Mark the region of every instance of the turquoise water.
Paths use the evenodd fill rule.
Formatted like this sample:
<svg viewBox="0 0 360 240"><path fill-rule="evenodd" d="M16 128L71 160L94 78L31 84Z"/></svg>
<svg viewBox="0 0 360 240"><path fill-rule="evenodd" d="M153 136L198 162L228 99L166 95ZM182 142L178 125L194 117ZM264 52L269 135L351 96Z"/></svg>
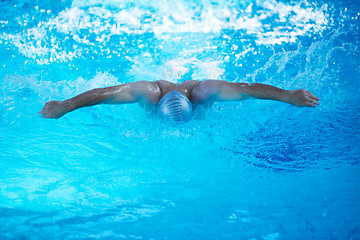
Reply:
<svg viewBox="0 0 360 240"><path fill-rule="evenodd" d="M261 1L242 0L226 1L119 1L114 0L98 1L19 1L0 1L0 69L1 88L0 103L0 239L287 239L360 239L360 224L359 109L360 65L359 26L360 6L357 1ZM63 100L90 89L137 81L160 79L179 82L189 79L220 79L236 82L259 82L287 89L306 88L321 98L318 108L299 108L278 102L257 100L229 103L217 103L207 113L204 119L194 119L178 126L165 125L155 117L147 114L139 105L101 106L79 109L57 120L41 119L37 113L48 100Z"/></svg>

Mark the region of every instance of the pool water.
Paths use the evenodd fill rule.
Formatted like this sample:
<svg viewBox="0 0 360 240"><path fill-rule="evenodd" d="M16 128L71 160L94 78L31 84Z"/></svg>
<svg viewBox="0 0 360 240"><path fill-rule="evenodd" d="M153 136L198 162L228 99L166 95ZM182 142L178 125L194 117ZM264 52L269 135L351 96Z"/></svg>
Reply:
<svg viewBox="0 0 360 240"><path fill-rule="evenodd" d="M72 0L52 1L4 0L0 2L0 77L1 81L0 114L0 239L296 239L360 239L360 136L360 93L360 4L356 1L277 1L273 0L193 1L181 0L165 1ZM79 109L57 120L41 118L38 113L47 101L67 99L90 89L143 80L154 80L165 79L176 83L188 80L222 79L233 82L264 83L287 89L306 88L321 98L318 108L299 108L275 101L251 100L241 102L217 103L207 112L205 117L174 126L165 124L136 105L103 105Z"/></svg>

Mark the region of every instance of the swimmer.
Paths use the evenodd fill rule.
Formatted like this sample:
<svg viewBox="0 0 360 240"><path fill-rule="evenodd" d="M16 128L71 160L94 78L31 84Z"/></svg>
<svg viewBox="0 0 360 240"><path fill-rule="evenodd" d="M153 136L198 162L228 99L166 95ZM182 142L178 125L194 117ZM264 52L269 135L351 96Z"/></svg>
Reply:
<svg viewBox="0 0 360 240"><path fill-rule="evenodd" d="M170 119L177 121L186 121L190 120L192 112L192 106L201 105L206 108L210 106L215 102L228 101L239 101L253 98L257 99L272 100L283 102L299 107L316 107L319 103L319 98L313 95L310 91L303 89L289 90L285 90L269 85L257 83L235 83L219 80L209 80L201 81L189 80L176 84L165 80L155 81L156 82L142 81L134 82L110 87L93 89L65 101L48 101L39 113L43 117L57 119L70 112L79 108L92 106L100 104L119 104L140 103L145 106L152 107L156 107L159 118Z"/></svg>

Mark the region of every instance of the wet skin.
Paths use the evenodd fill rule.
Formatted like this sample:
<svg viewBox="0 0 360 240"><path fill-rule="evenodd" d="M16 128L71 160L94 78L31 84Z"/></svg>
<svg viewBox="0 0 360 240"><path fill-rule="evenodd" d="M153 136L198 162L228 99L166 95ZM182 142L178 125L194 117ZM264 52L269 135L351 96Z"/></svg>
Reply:
<svg viewBox="0 0 360 240"><path fill-rule="evenodd" d="M254 98L280 101L300 107L316 107L319 103L319 98L313 95L310 91L303 89L289 90L285 90L269 85L257 83L250 84L244 83L235 83L219 80L209 80L201 81L189 80L176 84L165 80L155 81L156 82L142 81L127 83L111 87L93 89L65 101L48 101L39 113L43 118L59 118L67 113L79 108L91 106L99 104L115 104L140 103L145 106L155 106L165 94L171 91L178 91L184 93L193 104L208 106L215 102L224 101L239 101Z"/></svg>

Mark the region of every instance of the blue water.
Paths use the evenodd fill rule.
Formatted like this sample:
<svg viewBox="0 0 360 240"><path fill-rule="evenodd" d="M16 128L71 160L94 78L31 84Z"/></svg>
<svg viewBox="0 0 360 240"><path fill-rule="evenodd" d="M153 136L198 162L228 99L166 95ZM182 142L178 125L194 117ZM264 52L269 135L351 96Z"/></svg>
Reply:
<svg viewBox="0 0 360 240"><path fill-rule="evenodd" d="M0 239L293 239L360 239L360 136L360 93L360 5L358 1L277 1L273 0L193 1L182 0L166 1L69 0L57 1L2 0L0 4L0 82ZM91 89L141 80L160 80L179 82L189 79L220 79L236 82L259 82L287 89L306 88L321 98L318 108L299 108L279 102L258 100L228 103L216 103L203 118L175 126L165 125L136 104L116 106L104 105L80 109L57 120L41 119L37 113L48 100L64 100Z"/></svg>

